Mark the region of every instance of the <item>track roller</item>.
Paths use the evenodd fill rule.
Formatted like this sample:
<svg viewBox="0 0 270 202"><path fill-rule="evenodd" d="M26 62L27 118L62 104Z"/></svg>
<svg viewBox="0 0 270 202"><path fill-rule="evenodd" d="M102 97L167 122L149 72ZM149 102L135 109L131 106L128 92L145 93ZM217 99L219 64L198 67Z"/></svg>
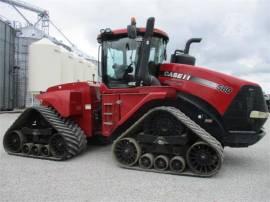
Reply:
<svg viewBox="0 0 270 202"><path fill-rule="evenodd" d="M40 149L42 145L38 144L34 144L31 149L31 154L39 156L37 155L40 155Z"/></svg>
<svg viewBox="0 0 270 202"><path fill-rule="evenodd" d="M35 145L32 143L27 143L23 145L22 149L22 153L26 154L30 154L33 146Z"/></svg>
<svg viewBox="0 0 270 202"><path fill-rule="evenodd" d="M119 163L123 165L131 166L135 164L138 160L141 154L141 150L140 147L135 139L131 138L123 138L114 145L113 152L114 156L118 163Z"/></svg>
<svg viewBox="0 0 270 202"><path fill-rule="evenodd" d="M186 165L185 162L184 158L180 156L174 156L170 161L169 166L171 171L180 173L184 171Z"/></svg>
<svg viewBox="0 0 270 202"><path fill-rule="evenodd" d="M50 154L50 149L49 145L42 145L40 149L40 155L43 156L48 157Z"/></svg>
<svg viewBox="0 0 270 202"><path fill-rule="evenodd" d="M13 152L15 153L20 152L23 146L25 140L24 135L20 132L22 131L17 130L13 130L5 134L4 138L3 143L5 150L9 152Z"/></svg>
<svg viewBox="0 0 270 202"><path fill-rule="evenodd" d="M143 154L140 158L139 161L139 165L141 168L145 168L148 169L152 168L154 161L154 155L150 153L145 153L147 154Z"/></svg>
<svg viewBox="0 0 270 202"><path fill-rule="evenodd" d="M154 168L158 170L162 170L162 171L167 169L169 165L169 158L167 156L163 155L157 155L159 156L155 157L154 162Z"/></svg>
<svg viewBox="0 0 270 202"><path fill-rule="evenodd" d="M195 143L188 149L186 157L189 168L195 173L206 176L210 176L217 172L220 168L222 163L222 158L219 153L215 150L209 144L200 141Z"/></svg>

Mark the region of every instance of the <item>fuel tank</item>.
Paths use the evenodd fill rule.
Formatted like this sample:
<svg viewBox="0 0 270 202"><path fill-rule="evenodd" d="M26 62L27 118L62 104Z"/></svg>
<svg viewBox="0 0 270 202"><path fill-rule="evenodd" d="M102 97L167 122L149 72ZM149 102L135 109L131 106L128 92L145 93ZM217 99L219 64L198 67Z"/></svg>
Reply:
<svg viewBox="0 0 270 202"><path fill-rule="evenodd" d="M37 96L43 106L51 107L55 109L62 117L67 118L71 118L79 125L86 135L88 137L92 137L94 132L98 127L98 126L95 120L95 113L97 112L100 101L99 90L99 83L77 82L74 83L70 83L58 85L48 88L47 91Z"/></svg>

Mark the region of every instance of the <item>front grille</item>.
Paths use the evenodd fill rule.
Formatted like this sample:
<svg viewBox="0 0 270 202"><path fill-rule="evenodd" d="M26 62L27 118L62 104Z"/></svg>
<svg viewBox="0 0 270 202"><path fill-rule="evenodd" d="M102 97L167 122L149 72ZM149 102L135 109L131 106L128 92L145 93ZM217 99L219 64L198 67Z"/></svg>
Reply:
<svg viewBox="0 0 270 202"><path fill-rule="evenodd" d="M255 131L259 131L262 126L266 120L267 119L252 119L249 117L251 112L253 110L265 112L268 110L267 109L265 101L261 88L257 86L243 86L240 90L238 94L234 99L230 106L224 115L223 119L224 119L225 126L227 130L247 131L250 130Z"/></svg>

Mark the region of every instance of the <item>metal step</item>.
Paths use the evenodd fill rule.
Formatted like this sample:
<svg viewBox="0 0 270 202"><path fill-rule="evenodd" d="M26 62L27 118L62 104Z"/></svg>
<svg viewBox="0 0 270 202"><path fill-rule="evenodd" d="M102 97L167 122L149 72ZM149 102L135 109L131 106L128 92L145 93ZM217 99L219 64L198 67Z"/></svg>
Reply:
<svg viewBox="0 0 270 202"><path fill-rule="evenodd" d="M113 115L113 113L109 112L104 112L103 114L107 116Z"/></svg>
<svg viewBox="0 0 270 202"><path fill-rule="evenodd" d="M104 125L111 125L109 126L113 125L113 122L103 122Z"/></svg>

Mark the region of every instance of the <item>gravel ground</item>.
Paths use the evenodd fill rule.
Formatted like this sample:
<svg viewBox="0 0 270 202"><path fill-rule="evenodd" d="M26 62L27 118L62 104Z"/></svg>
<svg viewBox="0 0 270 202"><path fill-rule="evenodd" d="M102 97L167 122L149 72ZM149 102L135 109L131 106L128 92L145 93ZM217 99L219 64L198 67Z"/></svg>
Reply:
<svg viewBox="0 0 270 202"><path fill-rule="evenodd" d="M238 149L226 148L224 164L220 172L215 176L211 178L201 178L169 175L128 170L117 167L113 161L111 155L111 146L101 147L97 147L89 146L88 151L76 158L65 162L58 162L25 158L7 155L4 151L2 144L2 138L4 133L19 114L0 114L0 134L1 138L0 149L0 201L125 201L208 201L218 202L221 201L257 201L262 202L270 201L270 135L266 135L258 144L246 149ZM270 133L270 120L266 125L266 130Z"/></svg>

